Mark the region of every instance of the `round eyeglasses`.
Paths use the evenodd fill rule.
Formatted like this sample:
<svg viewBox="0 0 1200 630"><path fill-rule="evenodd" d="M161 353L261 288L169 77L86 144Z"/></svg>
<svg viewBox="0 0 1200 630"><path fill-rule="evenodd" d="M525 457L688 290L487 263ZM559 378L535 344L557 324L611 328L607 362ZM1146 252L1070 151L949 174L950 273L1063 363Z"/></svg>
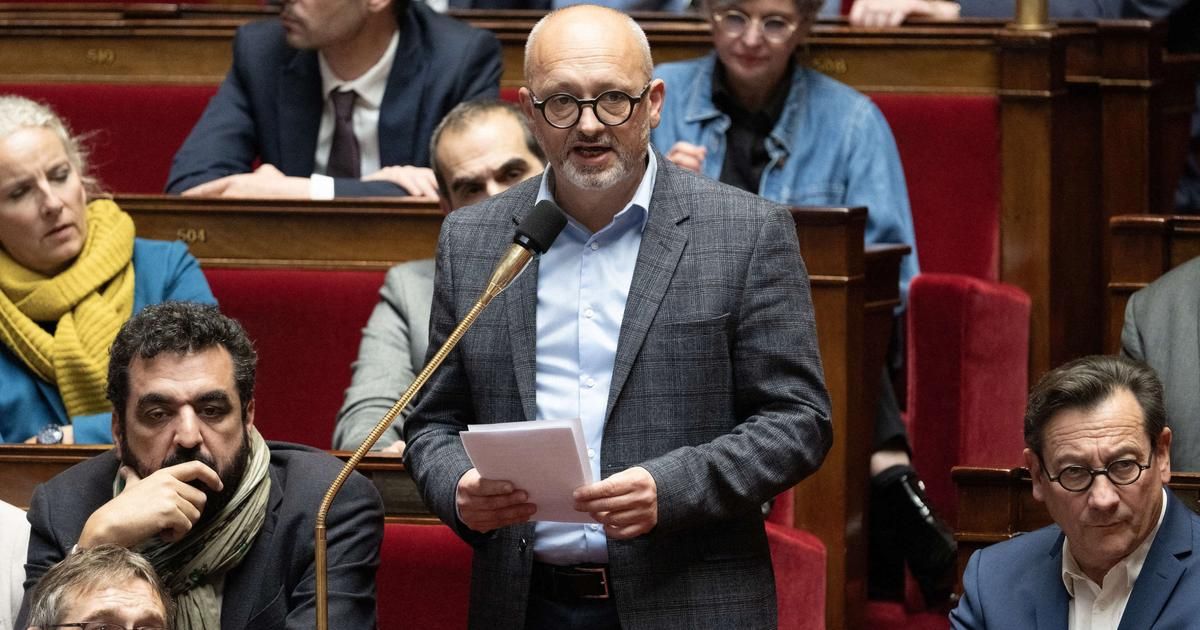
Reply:
<svg viewBox="0 0 1200 630"><path fill-rule="evenodd" d="M713 15L712 19L717 29L723 34L732 38L741 38L757 21L763 38L772 43L777 44L785 43L798 27L798 23L781 16L773 15L762 17L752 17L737 9L728 9Z"/></svg>
<svg viewBox="0 0 1200 630"><path fill-rule="evenodd" d="M580 99L568 93L555 93L542 100L538 100L536 96L532 97L533 107L540 110L546 122L557 129L569 129L579 122L583 107L591 107L597 119L606 126L618 126L626 122L631 116L635 105L643 99L650 86L649 82L636 97L619 90L609 90L592 99Z"/></svg>
<svg viewBox="0 0 1200 630"><path fill-rule="evenodd" d="M1059 483L1064 489L1070 492L1083 492L1089 489L1098 475L1105 475L1113 485L1124 486L1130 485L1138 481L1143 471L1150 468L1153 457L1152 452L1148 463L1144 465L1132 459L1123 459L1111 462L1101 469L1092 469L1084 466L1074 465L1063 468L1056 477L1051 477L1047 471L1047 478L1051 481ZM1042 466L1045 472L1045 464L1043 459Z"/></svg>

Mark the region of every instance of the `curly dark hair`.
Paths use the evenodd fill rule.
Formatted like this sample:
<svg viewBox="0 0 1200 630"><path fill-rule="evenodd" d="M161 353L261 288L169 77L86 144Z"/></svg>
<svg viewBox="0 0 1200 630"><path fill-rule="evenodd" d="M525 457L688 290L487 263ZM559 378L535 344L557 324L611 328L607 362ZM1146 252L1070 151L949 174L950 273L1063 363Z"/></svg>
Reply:
<svg viewBox="0 0 1200 630"><path fill-rule="evenodd" d="M231 356L235 381L244 415L253 396L256 373L257 355L241 324L222 314L216 306L187 302L165 302L146 307L123 325L111 346L108 373L107 397L112 403L122 430L129 391L129 371L134 356L148 360L162 353L184 354L219 346L224 348Z"/></svg>

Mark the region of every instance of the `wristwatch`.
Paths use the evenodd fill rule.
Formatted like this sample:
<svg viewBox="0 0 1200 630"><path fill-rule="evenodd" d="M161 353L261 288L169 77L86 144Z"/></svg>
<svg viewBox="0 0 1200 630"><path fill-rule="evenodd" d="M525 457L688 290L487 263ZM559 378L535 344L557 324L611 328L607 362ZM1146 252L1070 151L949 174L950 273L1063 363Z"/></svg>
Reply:
<svg viewBox="0 0 1200 630"><path fill-rule="evenodd" d="M64 437L63 426L56 423L49 423L40 429L36 435L36 444L61 444Z"/></svg>

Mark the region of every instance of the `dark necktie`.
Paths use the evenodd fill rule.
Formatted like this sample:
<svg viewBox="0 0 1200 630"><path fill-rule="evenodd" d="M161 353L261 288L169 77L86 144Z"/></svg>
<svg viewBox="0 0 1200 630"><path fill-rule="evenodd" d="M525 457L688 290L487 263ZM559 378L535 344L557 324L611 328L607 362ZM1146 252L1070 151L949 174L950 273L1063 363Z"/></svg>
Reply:
<svg viewBox="0 0 1200 630"><path fill-rule="evenodd" d="M334 130L326 173L329 177L347 177L356 179L360 177L360 149L353 127L353 109L358 93L352 91L333 91L330 95L334 110Z"/></svg>

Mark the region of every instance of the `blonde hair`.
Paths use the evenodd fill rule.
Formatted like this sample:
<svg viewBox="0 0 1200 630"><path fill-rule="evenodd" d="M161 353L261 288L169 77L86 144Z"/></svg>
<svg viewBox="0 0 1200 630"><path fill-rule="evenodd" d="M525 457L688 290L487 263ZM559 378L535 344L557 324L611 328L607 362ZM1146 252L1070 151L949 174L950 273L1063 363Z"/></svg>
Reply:
<svg viewBox="0 0 1200 630"><path fill-rule="evenodd" d="M78 174L90 199L101 192L99 182L90 175L88 168L88 152L85 146L86 138L72 134L66 124L49 106L22 96L10 95L0 95L0 138L6 137L22 129L39 127L51 130L61 141L69 161Z"/></svg>

